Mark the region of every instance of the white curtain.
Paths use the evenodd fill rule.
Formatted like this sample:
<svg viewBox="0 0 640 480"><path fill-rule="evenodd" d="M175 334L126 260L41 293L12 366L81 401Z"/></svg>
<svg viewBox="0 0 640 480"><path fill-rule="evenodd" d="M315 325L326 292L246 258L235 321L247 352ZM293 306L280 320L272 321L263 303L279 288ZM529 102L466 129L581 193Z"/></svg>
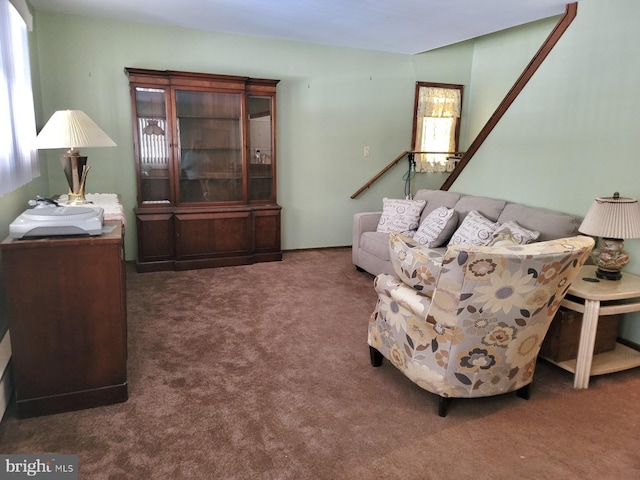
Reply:
<svg viewBox="0 0 640 480"><path fill-rule="evenodd" d="M452 152L456 150L455 132L461 113L461 93L459 89L423 86L419 90L416 136L414 149L420 151L443 152ZM415 158L417 172L439 172L450 171L447 154L417 154Z"/></svg>
<svg viewBox="0 0 640 480"><path fill-rule="evenodd" d="M27 183L39 175L37 152L35 148L36 129L29 58L27 23L9 0L0 0L0 195L3 195Z"/></svg>

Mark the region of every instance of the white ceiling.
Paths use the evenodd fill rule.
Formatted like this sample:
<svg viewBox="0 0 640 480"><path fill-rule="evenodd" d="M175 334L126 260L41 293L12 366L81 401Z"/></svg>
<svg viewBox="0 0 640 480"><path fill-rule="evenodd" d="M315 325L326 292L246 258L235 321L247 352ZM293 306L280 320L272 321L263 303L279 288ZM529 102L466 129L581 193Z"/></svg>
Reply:
<svg viewBox="0 0 640 480"><path fill-rule="evenodd" d="M350 47L407 54L415 54L526 23L561 14L565 11L567 0L28 0L36 10L177 26L219 32L252 35L328 45Z"/></svg>

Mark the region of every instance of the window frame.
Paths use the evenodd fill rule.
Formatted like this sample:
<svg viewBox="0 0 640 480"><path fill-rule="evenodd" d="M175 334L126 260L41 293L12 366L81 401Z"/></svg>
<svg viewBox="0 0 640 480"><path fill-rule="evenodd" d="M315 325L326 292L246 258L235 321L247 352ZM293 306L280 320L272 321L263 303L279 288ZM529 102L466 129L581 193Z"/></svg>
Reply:
<svg viewBox="0 0 640 480"><path fill-rule="evenodd" d="M462 115L462 110L464 98L464 86L460 84L453 84L437 82L429 82L417 81L415 87L412 134L411 143L412 151L423 151L416 148L416 144L418 129L418 116L420 96L420 91L422 87L431 88L440 88L460 91L459 92L460 100L460 116L457 118L454 131L455 152L459 152L459 145L461 125Z"/></svg>

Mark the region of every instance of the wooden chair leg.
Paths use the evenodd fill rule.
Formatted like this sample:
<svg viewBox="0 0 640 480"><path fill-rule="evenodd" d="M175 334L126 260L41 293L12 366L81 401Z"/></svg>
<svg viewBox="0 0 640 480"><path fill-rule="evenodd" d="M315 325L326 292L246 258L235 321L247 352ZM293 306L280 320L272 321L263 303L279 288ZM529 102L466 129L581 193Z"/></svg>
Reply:
<svg viewBox="0 0 640 480"><path fill-rule="evenodd" d="M374 367L379 367L382 365L384 356L376 349L370 346L369 345L370 355L371 365Z"/></svg>
<svg viewBox="0 0 640 480"><path fill-rule="evenodd" d="M524 386L517 390L517 396L520 398L527 400L530 398L530 384Z"/></svg>
<svg viewBox="0 0 640 480"><path fill-rule="evenodd" d="M446 416L448 412L448 408L450 401L450 397L444 397L440 396L439 399L438 411L438 415L441 417L446 417Z"/></svg>

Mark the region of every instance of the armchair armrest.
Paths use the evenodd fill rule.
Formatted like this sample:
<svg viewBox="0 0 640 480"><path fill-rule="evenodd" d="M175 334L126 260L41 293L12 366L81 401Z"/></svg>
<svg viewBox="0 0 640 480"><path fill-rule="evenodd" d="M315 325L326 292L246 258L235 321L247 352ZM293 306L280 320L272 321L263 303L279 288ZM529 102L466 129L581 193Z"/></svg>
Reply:
<svg viewBox="0 0 640 480"><path fill-rule="evenodd" d="M389 298L408 311L414 316L426 322L427 315L431 304L431 298L418 292L409 286L405 285L402 281L388 274L380 274L374 280L374 288L379 296Z"/></svg>

